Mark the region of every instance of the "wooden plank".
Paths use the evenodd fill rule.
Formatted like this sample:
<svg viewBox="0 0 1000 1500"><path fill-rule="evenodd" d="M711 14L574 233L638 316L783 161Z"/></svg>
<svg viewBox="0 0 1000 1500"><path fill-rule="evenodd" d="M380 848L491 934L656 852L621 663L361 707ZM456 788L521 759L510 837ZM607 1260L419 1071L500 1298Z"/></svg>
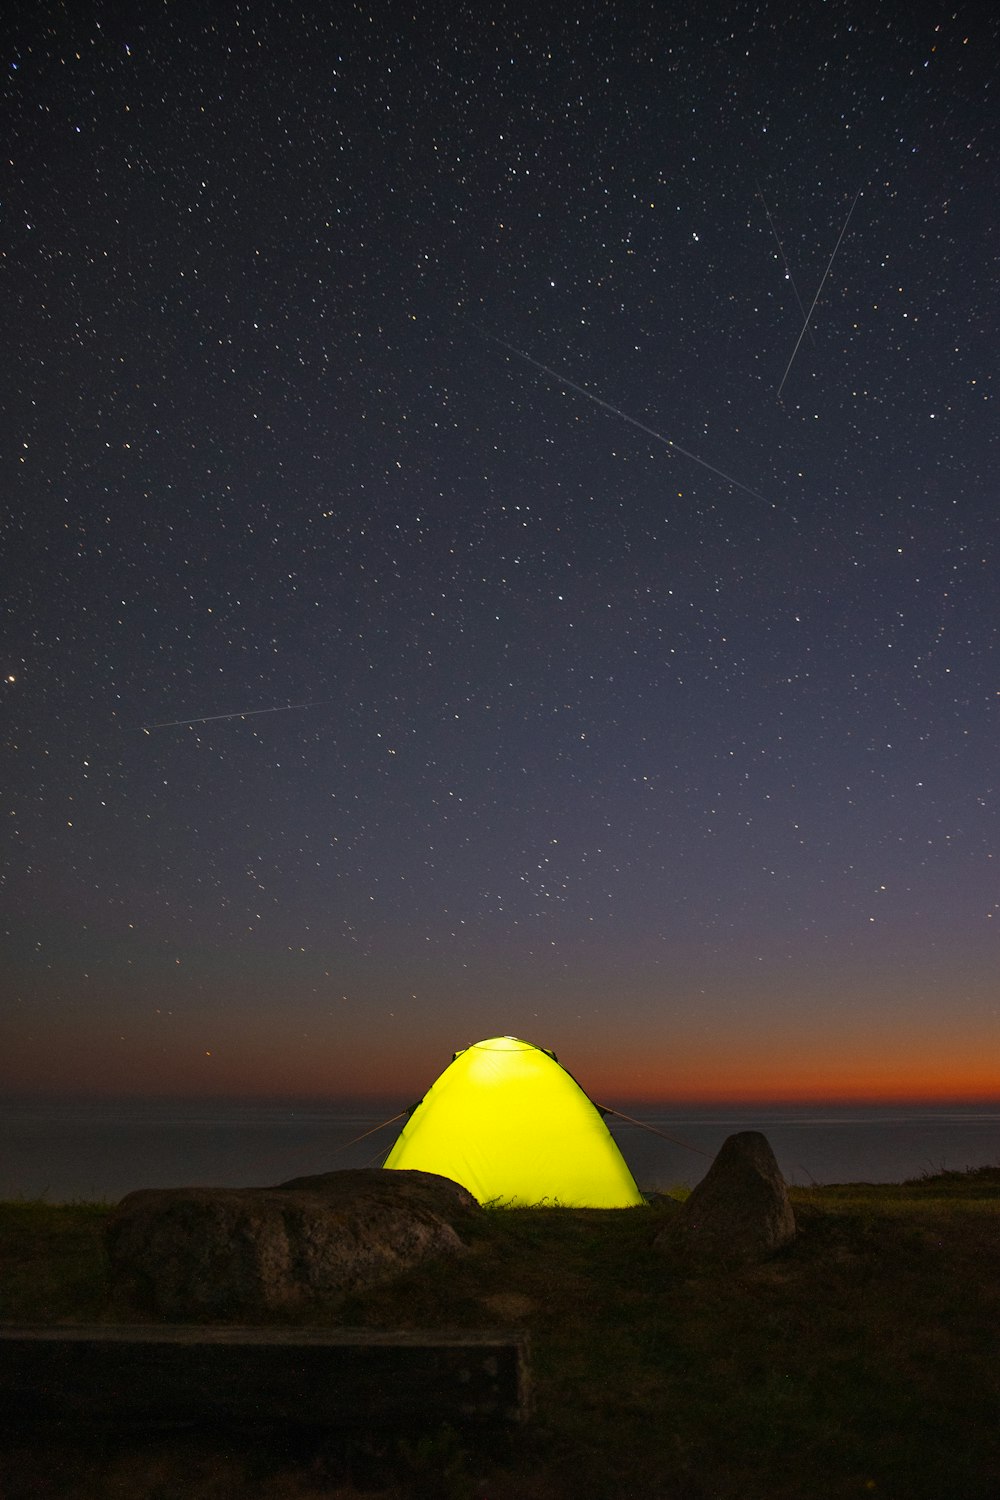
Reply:
<svg viewBox="0 0 1000 1500"><path fill-rule="evenodd" d="M527 1335L509 1331L376 1331L367 1329L239 1327L184 1325L8 1325L0 1329L0 1420L49 1419L177 1422L231 1420L268 1424L293 1423L339 1427L434 1421L507 1422L524 1419L529 1403Z"/></svg>

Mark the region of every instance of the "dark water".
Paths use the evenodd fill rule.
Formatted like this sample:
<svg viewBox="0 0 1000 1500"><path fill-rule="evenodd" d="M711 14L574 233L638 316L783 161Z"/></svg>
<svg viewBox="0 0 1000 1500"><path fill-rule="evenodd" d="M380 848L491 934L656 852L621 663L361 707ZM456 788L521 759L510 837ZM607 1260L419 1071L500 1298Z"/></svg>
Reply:
<svg viewBox="0 0 1000 1500"><path fill-rule="evenodd" d="M97 1103L80 1104L0 1104L0 1198L45 1197L51 1201L117 1199L136 1188L204 1184L239 1186L277 1183L294 1176L381 1163L402 1122L348 1145L394 1111L361 1113L314 1106ZM726 1135L752 1128L766 1133L788 1182L896 1181L934 1171L1000 1164L1000 1108L865 1108L646 1112L642 1118L675 1141L615 1120L612 1129L641 1187L648 1190L698 1182Z"/></svg>
<svg viewBox="0 0 1000 1500"><path fill-rule="evenodd" d="M759 1130L767 1136L787 1182L797 1184L844 1182L896 1182L934 1172L1000 1164L1000 1110L996 1107L902 1109L898 1107L802 1108L770 1111L680 1112L642 1115L649 1125L686 1144L677 1146L643 1129L616 1123L614 1132L640 1186L646 1189L697 1183L725 1138L736 1131Z"/></svg>

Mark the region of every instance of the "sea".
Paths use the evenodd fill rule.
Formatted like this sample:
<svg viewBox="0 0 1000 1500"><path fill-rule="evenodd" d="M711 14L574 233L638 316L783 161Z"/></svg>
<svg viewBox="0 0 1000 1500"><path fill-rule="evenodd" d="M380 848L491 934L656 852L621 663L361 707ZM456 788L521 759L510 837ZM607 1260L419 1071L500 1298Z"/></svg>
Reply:
<svg viewBox="0 0 1000 1500"><path fill-rule="evenodd" d="M0 1199L43 1199L51 1202L116 1201L134 1189L196 1185L259 1186L338 1169L381 1165L404 1121L391 1109L260 1103L0 1101ZM629 1111L634 1124L609 1114L609 1125L641 1189L652 1192L698 1183L727 1135L752 1129L765 1133L787 1182L798 1185L846 1182L897 1182L943 1171L1000 1165L1000 1104L978 1106L906 1108L893 1106L757 1109L661 1108Z"/></svg>

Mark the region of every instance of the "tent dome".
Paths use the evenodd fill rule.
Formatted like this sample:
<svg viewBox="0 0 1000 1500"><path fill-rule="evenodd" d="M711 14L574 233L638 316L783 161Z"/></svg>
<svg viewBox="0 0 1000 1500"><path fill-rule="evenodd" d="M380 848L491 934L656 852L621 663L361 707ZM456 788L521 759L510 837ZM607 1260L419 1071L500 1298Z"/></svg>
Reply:
<svg viewBox="0 0 1000 1500"><path fill-rule="evenodd" d="M464 1185L481 1203L497 1202L509 1206L555 1205L611 1208L638 1205L644 1201L597 1107L550 1051L511 1036L484 1040L459 1052L412 1112L384 1163L387 1169L416 1169L440 1174Z"/></svg>

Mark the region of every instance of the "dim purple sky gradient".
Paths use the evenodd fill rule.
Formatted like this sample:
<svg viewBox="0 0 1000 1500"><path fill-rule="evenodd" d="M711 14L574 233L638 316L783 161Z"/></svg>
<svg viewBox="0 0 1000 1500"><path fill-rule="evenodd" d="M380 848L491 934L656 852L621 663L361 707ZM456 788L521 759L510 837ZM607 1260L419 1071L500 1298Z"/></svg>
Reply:
<svg viewBox="0 0 1000 1500"><path fill-rule="evenodd" d="M552 1047L586 1086L625 1097L1000 1095L1000 521L996 376L1000 329L1000 25L992 8L832 0L827 4L233 4L23 5L4 43L3 302L3 845L0 1085L9 1092L324 1096L421 1091L460 1045L506 1032Z"/></svg>

